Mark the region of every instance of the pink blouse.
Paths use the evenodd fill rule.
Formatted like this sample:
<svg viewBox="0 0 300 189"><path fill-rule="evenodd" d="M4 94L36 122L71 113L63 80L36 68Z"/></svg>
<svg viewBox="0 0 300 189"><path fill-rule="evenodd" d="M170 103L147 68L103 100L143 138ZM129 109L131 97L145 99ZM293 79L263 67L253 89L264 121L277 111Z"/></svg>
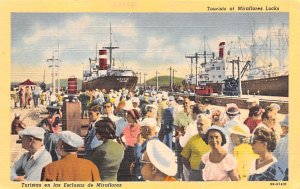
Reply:
<svg viewBox="0 0 300 189"><path fill-rule="evenodd" d="M125 128L124 128L123 132L125 139L124 143L128 146L134 147L137 141L137 137L140 132L141 132L139 124L136 123L132 128L130 123L129 122Z"/></svg>

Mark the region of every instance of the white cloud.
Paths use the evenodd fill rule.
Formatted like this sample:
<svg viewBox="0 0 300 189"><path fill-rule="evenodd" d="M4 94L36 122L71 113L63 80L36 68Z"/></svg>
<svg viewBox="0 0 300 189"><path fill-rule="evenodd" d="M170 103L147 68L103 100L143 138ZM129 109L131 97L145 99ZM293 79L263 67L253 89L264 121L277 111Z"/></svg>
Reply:
<svg viewBox="0 0 300 189"><path fill-rule="evenodd" d="M127 37L133 38L138 36L138 32L137 31L134 23L128 20L129 21L124 21L117 25L114 25L113 28L113 33L115 33L122 36Z"/></svg>
<svg viewBox="0 0 300 189"><path fill-rule="evenodd" d="M32 35L23 37L23 40L26 45L32 45L37 43L41 40L45 39L52 36L57 36L57 28L53 27L43 28L42 29L40 25L36 25L33 30L34 30L34 33Z"/></svg>

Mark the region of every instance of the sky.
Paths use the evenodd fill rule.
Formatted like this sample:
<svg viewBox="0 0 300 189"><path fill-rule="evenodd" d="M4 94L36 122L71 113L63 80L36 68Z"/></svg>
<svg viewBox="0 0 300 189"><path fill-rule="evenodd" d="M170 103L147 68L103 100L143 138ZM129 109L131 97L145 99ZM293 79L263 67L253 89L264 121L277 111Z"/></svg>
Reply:
<svg viewBox="0 0 300 189"><path fill-rule="evenodd" d="M175 69L175 76L180 77L190 74L191 66L190 60L184 57L195 53L203 53L204 47L208 53L215 52L218 56L218 46L220 42L226 42L226 51L230 50L230 58L239 57L246 60L251 58L250 50L252 32L256 37L256 41L262 46L269 43L266 37L269 33L275 37L279 27L288 39L289 17L288 13L12 13L11 22L11 80L19 82L28 79L38 82L42 82L45 74L45 83L51 82L51 63L46 61L52 58L59 59L59 78L64 79L73 76L82 79L82 70L88 68L90 58L95 58L96 50L109 45L109 29L111 23L112 35L112 45L120 47L112 52L117 67L124 66L138 72L146 73L146 80L155 76L156 70L161 75L169 75L169 68ZM276 62L276 47L272 47L270 59ZM272 44L279 43L277 39Z"/></svg>

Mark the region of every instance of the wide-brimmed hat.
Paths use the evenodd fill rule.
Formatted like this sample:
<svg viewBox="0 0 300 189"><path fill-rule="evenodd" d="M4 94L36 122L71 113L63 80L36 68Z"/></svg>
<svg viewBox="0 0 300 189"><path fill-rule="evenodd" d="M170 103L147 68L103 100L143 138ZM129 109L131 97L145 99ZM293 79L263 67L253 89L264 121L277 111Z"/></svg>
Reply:
<svg viewBox="0 0 300 189"><path fill-rule="evenodd" d="M146 126L157 126L157 121L153 118L144 118L140 123L140 125L141 127Z"/></svg>
<svg viewBox="0 0 300 189"><path fill-rule="evenodd" d="M259 99L256 97L252 97L248 98L246 102L250 103L254 103L255 102L257 104L259 104Z"/></svg>
<svg viewBox="0 0 300 189"><path fill-rule="evenodd" d="M64 142L73 147L77 148L81 146L83 146L84 142L82 138L80 136L73 132L69 131L63 131L59 133L58 134L59 139L60 139Z"/></svg>
<svg viewBox="0 0 300 189"><path fill-rule="evenodd" d="M159 170L163 173L169 176L175 176L177 172L177 166L176 159L175 155L171 149L169 148L163 143L156 139L152 139L154 140L151 140L147 143L146 150L148 156L152 164Z"/></svg>
<svg viewBox="0 0 300 189"><path fill-rule="evenodd" d="M241 123L242 124L235 125L231 127L230 127L229 131L231 134L235 134L243 136L248 137L250 136L250 132L249 128L245 125Z"/></svg>
<svg viewBox="0 0 300 189"><path fill-rule="evenodd" d="M236 116L240 114L240 111L237 105L233 103L229 103L231 104L227 104L226 107L226 114L229 116Z"/></svg>
<svg viewBox="0 0 300 189"><path fill-rule="evenodd" d="M18 133L21 137L26 136L31 136L35 138L37 138L43 140L44 138L45 130L43 128L35 126L30 126L32 127L27 127L23 130Z"/></svg>
<svg viewBox="0 0 300 189"><path fill-rule="evenodd" d="M215 125L213 125L208 128L206 133L207 133L211 130L217 130L221 132L222 134L226 135L227 134L226 130L222 127Z"/></svg>
<svg viewBox="0 0 300 189"><path fill-rule="evenodd" d="M276 109L277 111L277 112L281 110L280 105L276 103L271 103L269 106Z"/></svg>

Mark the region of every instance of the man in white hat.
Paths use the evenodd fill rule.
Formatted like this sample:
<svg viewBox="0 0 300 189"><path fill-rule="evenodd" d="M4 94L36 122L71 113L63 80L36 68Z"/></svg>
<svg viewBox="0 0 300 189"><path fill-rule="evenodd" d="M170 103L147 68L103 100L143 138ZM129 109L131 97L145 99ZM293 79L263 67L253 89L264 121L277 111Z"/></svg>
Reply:
<svg viewBox="0 0 300 189"><path fill-rule="evenodd" d="M77 157L77 151L79 147L83 146L83 139L78 135L70 131L63 131L58 134L59 140L57 144L57 150L61 158L61 159L50 164L43 168L41 181L100 181L99 171L95 164L89 160L83 159Z"/></svg>
<svg viewBox="0 0 300 189"><path fill-rule="evenodd" d="M164 144L158 140L151 140L147 143L146 150L142 155L141 160L142 167L141 171L144 179L146 180L155 181L176 181L176 179L172 177L175 176L177 171L176 157L175 156L171 149L169 148Z"/></svg>
<svg viewBox="0 0 300 189"><path fill-rule="evenodd" d="M277 159L279 163L281 168L282 168L286 175L287 178L288 176L288 153L289 155L288 148L288 135L289 119L289 115L287 114L284 119L284 120L280 122L281 127L282 131L284 134L276 146L276 148L273 153L273 154Z"/></svg>
<svg viewBox="0 0 300 189"><path fill-rule="evenodd" d="M43 144L45 130L39 127L33 126L32 127L28 127L23 130L19 132L22 142L22 148L28 150L28 152L24 153L19 160L15 162L13 167L11 169L11 180L18 181L40 181L41 177L42 168L53 161L50 154L45 148Z"/></svg>
<svg viewBox="0 0 300 189"><path fill-rule="evenodd" d="M140 162L141 156L145 149L148 141L151 140L155 139L158 140L157 135L159 131L159 128L155 119L153 118L145 118L140 124L141 128L141 132L138 136L137 144L136 144L134 152L135 152L135 166L134 164L135 170L135 178L138 180L142 180L141 171L140 173L141 167Z"/></svg>

